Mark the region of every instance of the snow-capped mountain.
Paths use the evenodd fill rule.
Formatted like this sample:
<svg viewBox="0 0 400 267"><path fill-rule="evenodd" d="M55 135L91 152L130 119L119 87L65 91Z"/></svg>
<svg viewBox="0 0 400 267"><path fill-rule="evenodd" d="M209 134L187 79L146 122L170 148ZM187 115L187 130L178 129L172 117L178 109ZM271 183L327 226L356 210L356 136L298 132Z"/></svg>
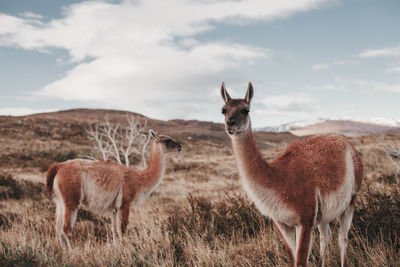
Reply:
<svg viewBox="0 0 400 267"><path fill-rule="evenodd" d="M400 119L395 119L381 118L377 117L379 118L373 118L366 120L359 120L360 122L364 122L381 125L386 126L394 127L396 128L400 127Z"/></svg>
<svg viewBox="0 0 400 267"><path fill-rule="evenodd" d="M318 134L338 133L349 136L366 135L364 134L381 133L386 132L400 127L400 119L373 118L366 120L351 120L347 118L343 119L319 119L312 121L300 121L285 123L280 125L257 128L258 131L279 132L290 132L293 134L300 136Z"/></svg>
<svg viewBox="0 0 400 267"><path fill-rule="evenodd" d="M256 131L275 132L289 132L291 129L296 128L307 127L305 126L311 125L325 121L327 120L325 119L320 118L320 119L305 121L295 121L282 124L278 125L262 127L256 128Z"/></svg>

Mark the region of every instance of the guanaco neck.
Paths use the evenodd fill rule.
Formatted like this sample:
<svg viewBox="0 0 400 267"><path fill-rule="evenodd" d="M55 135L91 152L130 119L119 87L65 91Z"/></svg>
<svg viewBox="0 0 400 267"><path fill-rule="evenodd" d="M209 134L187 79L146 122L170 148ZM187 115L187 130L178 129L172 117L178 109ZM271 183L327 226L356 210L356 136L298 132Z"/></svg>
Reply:
<svg viewBox="0 0 400 267"><path fill-rule="evenodd" d="M271 178L271 174L272 170L268 163L264 160L257 148L254 140L251 127L250 121L249 124L248 129L236 135L230 135L232 141L232 145L235 158L239 169L240 178L249 180L252 182L263 184L270 182Z"/></svg>
<svg viewBox="0 0 400 267"><path fill-rule="evenodd" d="M147 168L140 174L142 181L141 181L145 188L143 189L146 191L150 190L159 184L164 174L166 162L165 158L166 158L165 154L163 150L163 145L157 141L153 140L152 142L149 162Z"/></svg>

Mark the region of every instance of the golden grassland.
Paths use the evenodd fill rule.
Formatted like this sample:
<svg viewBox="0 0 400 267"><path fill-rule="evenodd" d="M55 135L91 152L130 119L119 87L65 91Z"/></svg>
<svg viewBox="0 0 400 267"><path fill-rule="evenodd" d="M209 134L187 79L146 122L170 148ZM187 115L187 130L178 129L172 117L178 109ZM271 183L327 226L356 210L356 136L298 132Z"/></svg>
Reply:
<svg viewBox="0 0 400 267"><path fill-rule="evenodd" d="M109 218L95 216L81 209L73 233L74 249L70 252L62 250L58 243L54 225L55 206L44 191L45 170L52 161L61 161L90 153L89 145L78 138L74 141L74 131L55 131L50 141L47 137L37 138L33 135L23 139L17 138L21 133L16 131L14 136L8 132L9 139L0 141L1 145L8 148L0 154L0 266L28 265L33 266L51 265L104 266L122 265L145 266L287 266L287 256L282 243L270 220L262 216L248 200L241 187L230 144L216 139L205 140L179 137L184 146L184 153L169 155L166 173L162 183L142 206L132 207L127 232L122 241L113 241ZM382 151L382 142L398 144L399 136L387 135L379 138L375 136L355 137L350 140L362 154L365 170L365 179L359 198L349 238L348 257L352 266L399 266L400 258L400 190L396 180L397 171L390 160ZM257 139L265 159L271 160L284 150L287 143L295 138L285 136L280 139L278 135L271 139ZM327 266L338 266L340 261L337 240L337 222L333 222ZM310 262L311 266L316 265L319 255L318 231L314 235L314 244ZM77 136L84 134L76 126ZM394 154L392 160L399 162Z"/></svg>

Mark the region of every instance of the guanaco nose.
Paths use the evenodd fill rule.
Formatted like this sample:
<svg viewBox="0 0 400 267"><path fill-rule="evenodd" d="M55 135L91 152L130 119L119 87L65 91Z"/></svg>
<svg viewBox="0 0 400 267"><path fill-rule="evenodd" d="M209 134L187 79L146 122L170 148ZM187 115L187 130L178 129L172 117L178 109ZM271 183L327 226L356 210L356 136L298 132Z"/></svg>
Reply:
<svg viewBox="0 0 400 267"><path fill-rule="evenodd" d="M230 118L229 120L228 118L227 124L228 126L232 126L235 125L235 121L236 122L234 118Z"/></svg>

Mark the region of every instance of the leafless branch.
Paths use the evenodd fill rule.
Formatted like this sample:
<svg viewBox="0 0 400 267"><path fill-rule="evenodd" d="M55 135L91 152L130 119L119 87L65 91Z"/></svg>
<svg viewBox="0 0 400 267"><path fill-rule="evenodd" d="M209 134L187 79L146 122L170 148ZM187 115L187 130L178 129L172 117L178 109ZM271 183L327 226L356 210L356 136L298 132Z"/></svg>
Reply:
<svg viewBox="0 0 400 267"><path fill-rule="evenodd" d="M88 137L92 142L96 150L105 161L112 160L130 167L131 157L135 155L141 159L139 166L143 169L147 164L148 145L150 141L150 137L147 132L147 121L127 114L127 127L124 127L117 123L113 123L107 118L102 122L91 127L88 131Z"/></svg>

